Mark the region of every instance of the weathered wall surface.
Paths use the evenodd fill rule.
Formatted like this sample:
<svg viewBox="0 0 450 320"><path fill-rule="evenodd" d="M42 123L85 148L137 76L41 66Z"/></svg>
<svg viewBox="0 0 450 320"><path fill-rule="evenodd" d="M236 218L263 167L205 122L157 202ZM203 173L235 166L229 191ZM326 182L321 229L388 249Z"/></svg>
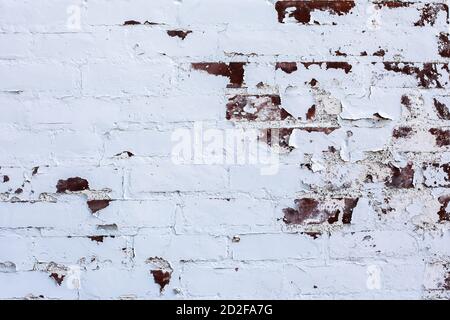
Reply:
<svg viewBox="0 0 450 320"><path fill-rule="evenodd" d="M450 179L449 8L445 1L377 1L373 0L305 1L227 0L38 0L0 0L0 298L90 299L147 298L175 299L192 298L415 298L450 298ZM259 131L258 150L270 151L277 164L265 173L261 161L205 161L215 153L198 152L198 139L207 140L205 130L226 136L240 128L247 132ZM176 142L193 146L194 163L177 161ZM216 155L228 150L215 140ZM197 137L189 135L200 125L205 131Z"/></svg>

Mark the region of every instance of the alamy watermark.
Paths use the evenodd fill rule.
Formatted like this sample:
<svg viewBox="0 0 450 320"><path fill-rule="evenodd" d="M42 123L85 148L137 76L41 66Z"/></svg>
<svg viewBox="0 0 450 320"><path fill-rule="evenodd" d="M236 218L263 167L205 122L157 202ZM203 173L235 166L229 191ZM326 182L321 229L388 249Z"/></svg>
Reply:
<svg viewBox="0 0 450 320"><path fill-rule="evenodd" d="M276 150L280 148L280 129L251 129L238 128L226 129L208 128L201 122L195 122L192 128L180 128L175 130L172 134L171 139L173 144L172 147L171 158L173 163L183 165L189 164L196 165L253 165L259 167L261 175L274 175L278 173L279 167L279 152Z"/></svg>
<svg viewBox="0 0 450 320"><path fill-rule="evenodd" d="M381 288L381 269L379 266L375 265L368 265L366 271L367 275L366 286L369 290L380 290Z"/></svg>
<svg viewBox="0 0 450 320"><path fill-rule="evenodd" d="M76 265L72 265L67 267L66 275L64 281L68 289L75 290L79 289L81 286L81 268Z"/></svg>
<svg viewBox="0 0 450 320"><path fill-rule="evenodd" d="M366 13L368 16L366 23L367 28L370 30L377 30L381 28L382 22L381 9L374 3L370 4L366 7Z"/></svg>
<svg viewBox="0 0 450 320"><path fill-rule="evenodd" d="M66 8L66 16L67 14L66 25L67 29L75 31L78 31L82 29L81 20L82 14L82 10L86 5L86 3L87 2L83 1L78 4L74 4L70 5Z"/></svg>

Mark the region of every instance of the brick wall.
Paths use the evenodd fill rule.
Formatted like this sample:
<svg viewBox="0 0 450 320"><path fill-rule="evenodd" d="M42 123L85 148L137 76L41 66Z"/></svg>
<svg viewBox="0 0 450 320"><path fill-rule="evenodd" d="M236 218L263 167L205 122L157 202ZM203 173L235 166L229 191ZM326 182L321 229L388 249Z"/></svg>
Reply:
<svg viewBox="0 0 450 320"><path fill-rule="evenodd" d="M343 298L380 298L433 299L450 297L450 134L449 5L443 0L404 1L346 0L327 1L223 0L0 0L0 298L87 299L282 298L286 299ZM247 144L252 151L230 149L226 139L238 132L257 136Z"/></svg>

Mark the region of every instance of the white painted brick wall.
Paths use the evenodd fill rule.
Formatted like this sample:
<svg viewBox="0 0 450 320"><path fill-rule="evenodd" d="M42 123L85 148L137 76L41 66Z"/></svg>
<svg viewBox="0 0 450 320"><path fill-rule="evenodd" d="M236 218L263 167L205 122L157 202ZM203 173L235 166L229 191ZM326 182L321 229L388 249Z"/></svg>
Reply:
<svg viewBox="0 0 450 320"><path fill-rule="evenodd" d="M449 4L444 0L385 1L381 0L287 1L241 0L0 0L0 299L184 299L188 298L349 299L448 299L450 295L450 137ZM260 134L244 155L267 153L275 163L263 159L207 163L199 155L199 136L208 160L233 154L226 140L239 129ZM176 146L184 141L197 162L180 164ZM279 144L267 143L266 137L283 137ZM275 172L264 172L271 163ZM195 133L200 124L204 133Z"/></svg>

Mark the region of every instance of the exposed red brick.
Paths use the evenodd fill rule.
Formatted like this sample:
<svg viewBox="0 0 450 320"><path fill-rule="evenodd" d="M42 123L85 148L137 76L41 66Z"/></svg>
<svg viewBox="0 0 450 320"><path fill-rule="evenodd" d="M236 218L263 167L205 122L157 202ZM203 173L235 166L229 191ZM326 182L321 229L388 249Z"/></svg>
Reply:
<svg viewBox="0 0 450 320"><path fill-rule="evenodd" d="M141 23L141 22L134 20L127 20L129 21L125 21L123 25L125 26L130 25L140 25Z"/></svg>
<svg viewBox="0 0 450 320"><path fill-rule="evenodd" d="M326 69L340 69L344 70L346 74L350 72L352 68L352 67L349 63L345 62L326 62Z"/></svg>
<svg viewBox="0 0 450 320"><path fill-rule="evenodd" d="M450 272L448 272L445 279L444 280L443 285L442 283L442 288L445 290L449 290L450 292Z"/></svg>
<svg viewBox="0 0 450 320"><path fill-rule="evenodd" d="M355 1L337 0L332 1L322 0L316 0L314 1L276 1L275 8L278 14L278 21L283 24L285 19L288 13L288 9L294 9L291 13L290 11L288 17L293 17L300 23L305 24L310 22L311 18L311 11L326 11L332 14L337 15L341 15L348 14L355 6Z"/></svg>
<svg viewBox="0 0 450 320"><path fill-rule="evenodd" d="M124 151L115 155L117 157L125 155L128 157L133 157L134 155L132 152L128 151Z"/></svg>
<svg viewBox="0 0 450 320"><path fill-rule="evenodd" d="M228 77L230 80L229 88L237 88L242 87L244 79L244 66L247 64L244 62L231 62L228 64L220 62L215 63L192 63L192 68L195 70L207 71L206 72L213 75L220 76Z"/></svg>
<svg viewBox="0 0 450 320"><path fill-rule="evenodd" d="M359 198L345 198L344 201L343 215L342 220L343 224L349 224L351 223L353 211L357 204L359 200Z"/></svg>
<svg viewBox="0 0 450 320"><path fill-rule="evenodd" d="M374 4L378 6L378 8L386 7L391 9L396 8L407 7L413 4L413 2L399 1L375 1Z"/></svg>
<svg viewBox="0 0 450 320"><path fill-rule="evenodd" d="M347 54L340 51L341 50L336 50L335 53L336 56L340 56L347 57Z"/></svg>
<svg viewBox="0 0 450 320"><path fill-rule="evenodd" d="M404 168L399 168L393 165L390 165L391 171L391 177L385 182L386 186L394 188L413 188L414 186L413 182L414 178L414 174L413 165L412 163L408 163Z"/></svg>
<svg viewBox="0 0 450 320"><path fill-rule="evenodd" d="M159 270L151 270L151 275L152 273L155 283L157 283L160 287L160 291L162 292L165 286L169 284L171 279L171 273L167 271Z"/></svg>
<svg viewBox="0 0 450 320"><path fill-rule="evenodd" d="M232 241L234 243L239 243L241 239L240 238L239 236L233 236Z"/></svg>
<svg viewBox="0 0 450 320"><path fill-rule="evenodd" d="M88 238L92 241L98 242L102 243L104 241L104 237L106 236L89 236Z"/></svg>
<svg viewBox="0 0 450 320"><path fill-rule="evenodd" d="M318 81L317 80L313 78L309 83L311 86L311 87L315 87L317 85Z"/></svg>
<svg viewBox="0 0 450 320"><path fill-rule="evenodd" d="M326 70L331 69L341 69L345 71L345 73L349 73L352 69L352 65L347 62L333 61L321 61L323 62L317 61L319 62L302 62L303 66L308 70L310 66L315 65L322 67L323 63L325 66Z"/></svg>
<svg viewBox="0 0 450 320"><path fill-rule="evenodd" d="M450 120L450 112L447 106L443 103L434 98L433 100L434 104L434 107L439 118L445 120Z"/></svg>
<svg viewBox="0 0 450 320"><path fill-rule="evenodd" d="M402 138L406 138L410 137L413 131L411 127L405 126L401 126L396 129L393 130L393 137L397 139Z"/></svg>
<svg viewBox="0 0 450 320"><path fill-rule="evenodd" d="M193 32L190 30L168 30L167 33L170 37L178 37L182 39L183 41L187 36L189 34Z"/></svg>
<svg viewBox="0 0 450 320"><path fill-rule="evenodd" d="M391 212L395 211L396 210L390 207L386 208L382 208L381 211L381 212L386 215Z"/></svg>
<svg viewBox="0 0 450 320"><path fill-rule="evenodd" d="M57 193L63 193L67 191L71 191L74 192L78 191L87 190L89 189L89 184L87 180L79 177L72 177L74 178L69 178L66 180L59 180L56 185Z"/></svg>
<svg viewBox="0 0 450 320"><path fill-rule="evenodd" d="M54 279L56 283L57 283L60 287L65 277L65 275L60 275L57 273L51 273L49 277Z"/></svg>
<svg viewBox="0 0 450 320"><path fill-rule="evenodd" d="M298 70L296 62L277 62L276 65L275 69L277 70L280 69L286 73L290 74Z"/></svg>
<svg viewBox="0 0 450 320"><path fill-rule="evenodd" d="M433 26L435 23L438 15L442 10L446 15L448 22L449 12L448 6L444 3L429 3L424 5L420 10L419 8L420 14L420 19L414 23L414 26L424 26L427 24ZM391 9L408 7L414 4L414 2L402 1L378 1L373 3L380 7L386 7Z"/></svg>
<svg viewBox="0 0 450 320"><path fill-rule="evenodd" d="M384 116L378 112L377 112L373 114L373 117L377 120L390 120L390 119Z"/></svg>
<svg viewBox="0 0 450 320"><path fill-rule="evenodd" d="M111 201L112 200L108 200L104 199L105 200L91 200L87 201L88 206L93 214L109 206L109 204Z"/></svg>
<svg viewBox="0 0 450 320"><path fill-rule="evenodd" d="M333 224L339 221L339 217L340 211L338 210L336 210L332 212L327 221L329 224Z"/></svg>
<svg viewBox="0 0 450 320"><path fill-rule="evenodd" d="M318 209L319 203L317 200L310 198L299 199L295 200L296 209L291 208L287 208L283 209L284 217L284 222L288 224L302 224L308 219L312 217L314 218L320 215L320 210Z"/></svg>
<svg viewBox="0 0 450 320"><path fill-rule="evenodd" d="M314 105L312 105L308 110L306 114L306 116L307 120L311 120L315 117L316 111L316 106Z"/></svg>
<svg viewBox="0 0 450 320"><path fill-rule="evenodd" d="M443 57L450 58L450 45L449 34L447 33L440 33L438 39L438 50L439 54Z"/></svg>
<svg viewBox="0 0 450 320"><path fill-rule="evenodd" d="M450 221L450 213L448 212L447 211L447 207L450 201L450 195L446 195L444 196L440 196L438 199L441 205L439 212L438 210L439 221L442 222L446 221Z"/></svg>
<svg viewBox="0 0 450 320"><path fill-rule="evenodd" d="M413 24L415 25L413 26L424 26L428 24L432 26L435 24L438 14L442 11L444 11L446 15L447 19L447 23L448 21L449 13L449 9L447 5L443 3L427 3L421 11L421 15L419 20Z"/></svg>
<svg viewBox="0 0 450 320"><path fill-rule="evenodd" d="M384 57L386 53L386 51L382 49L379 50L373 53L373 57L374 56Z"/></svg>
<svg viewBox="0 0 450 320"><path fill-rule="evenodd" d="M324 64L326 69L326 70L331 69L340 69L344 70L347 75L351 70L353 66L346 62L344 62L324 61L326 62L302 62L303 66L307 69L309 69L309 67L313 65L317 65L321 67L321 69Z"/></svg>
<svg viewBox="0 0 450 320"><path fill-rule="evenodd" d="M274 137L273 136L274 134L278 134L278 145L282 148L292 151L294 147L289 146L289 140L294 128L275 128L273 129L267 129L263 130L263 135L261 139L266 141L265 142L270 146L272 146L273 141L272 141Z"/></svg>
<svg viewBox="0 0 450 320"><path fill-rule="evenodd" d="M339 221L339 215L343 212L342 221L345 224L350 224L351 222L353 210L356 206L358 202L359 198L345 198L333 199L336 201L341 202L340 206L334 209L327 209L321 208L320 202L318 200L310 198L295 199L295 208L287 208L283 209L284 216L283 221L287 224L320 224L326 222L329 224L333 224Z"/></svg>
<svg viewBox="0 0 450 320"><path fill-rule="evenodd" d="M244 120L249 121L268 121L283 120L293 116L280 106L282 101L278 95L239 95L229 98L226 108L226 120L240 121Z"/></svg>
<svg viewBox="0 0 450 320"><path fill-rule="evenodd" d="M450 163L445 163L441 164L437 163L424 163L422 168L424 172L425 172L429 170L434 170L437 172L441 171L440 170L447 175L444 179L447 183L439 183L434 179L429 177L425 177L424 184L425 185L429 187L433 187L437 186L444 187L450 187Z"/></svg>
<svg viewBox="0 0 450 320"><path fill-rule="evenodd" d="M433 128L429 130L430 133L435 136L436 144L437 146L441 147L445 146L450 145L450 130L446 130L435 128Z"/></svg>
<svg viewBox="0 0 450 320"><path fill-rule="evenodd" d="M411 110L411 104L412 104L411 100L408 95L403 95L401 98L401 104L405 106L408 110Z"/></svg>
<svg viewBox="0 0 450 320"><path fill-rule="evenodd" d="M409 75L414 75L417 79L419 85L425 88L432 88L430 87L442 88L443 87L439 80L439 76L441 75L438 70L438 65L441 65L441 69L448 70L448 64L424 63L422 68L414 66L410 63L388 62L384 62L384 66L386 70L404 74Z"/></svg>

